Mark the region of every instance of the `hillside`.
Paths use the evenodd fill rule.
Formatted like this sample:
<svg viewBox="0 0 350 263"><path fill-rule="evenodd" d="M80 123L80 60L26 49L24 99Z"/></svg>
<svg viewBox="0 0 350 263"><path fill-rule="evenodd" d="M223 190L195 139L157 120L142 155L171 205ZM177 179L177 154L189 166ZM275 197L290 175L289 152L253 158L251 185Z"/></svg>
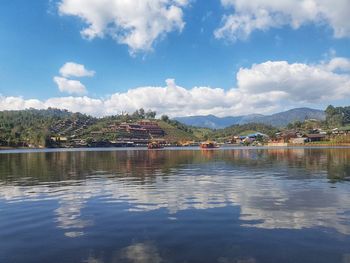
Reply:
<svg viewBox="0 0 350 263"><path fill-rule="evenodd" d="M193 141L203 141L209 139L216 140L223 142L235 135L245 135L258 132L272 136L279 130L286 130L278 126L289 124L285 129L302 129L306 131L321 127L326 130L337 128L341 129L350 124L350 107L334 107L330 105L325 112L306 108L301 108L275 114L270 116L252 115L237 117L217 118L211 114L210 121L216 125L225 125L225 121L241 122L222 129L201 128L187 125L163 115L160 119L155 119L156 113L151 111L146 112L141 109L132 114L117 115L98 118L79 113L74 113L64 110L52 109L42 110L4 111L0 112L0 147L72 147L95 146L115 146L132 142L137 145L146 143L155 139L162 139L170 143ZM205 121L205 117L198 116L197 120ZM327 117L325 121L317 121L318 119L324 120L325 113ZM151 129L154 124L156 131ZM151 124L150 128L146 127Z"/></svg>
<svg viewBox="0 0 350 263"><path fill-rule="evenodd" d="M265 134L271 137L277 132L279 131L278 129L270 125L259 123L251 123L247 124L239 125L234 125L223 129L217 130L211 136L215 139L227 140L226 139L232 138L232 136L245 136L253 133L257 133L257 132Z"/></svg>
<svg viewBox="0 0 350 263"><path fill-rule="evenodd" d="M271 125L277 127L283 127L292 122L299 121L303 122L308 119L325 120L325 115L324 111L314 109L306 108L298 108L270 115L253 114L244 116L228 117L217 117L213 115L201 116L177 117L176 120L181 122L187 125L198 127L202 127L214 129L220 129L239 124L239 125L251 123L262 123Z"/></svg>
<svg viewBox="0 0 350 263"><path fill-rule="evenodd" d="M154 137L150 134L128 134L128 131L118 130L118 126L123 123L132 124L146 119L147 113L137 111L131 115L120 115L97 118L82 114L69 112L65 110L52 109L42 110L29 109L31 110L13 111L0 111L0 146L7 147L25 147L29 146L40 147L59 147L64 140L65 145L73 145L77 143L80 145L87 145L92 142L96 145L106 145L121 138L128 140L142 137L145 141ZM169 142L177 142L197 139L190 128L178 122L170 120L166 121L154 119L155 114L148 113L152 122L157 122L159 126L164 132L162 138Z"/></svg>
<svg viewBox="0 0 350 263"><path fill-rule="evenodd" d="M50 108L46 110L38 110L34 109L18 111L4 111L0 112L0 145L15 146L24 146L28 144L41 146L45 146L48 142L50 135L55 134L61 134L67 136L78 134L83 131L83 128L97 123L97 119L80 113L72 113L65 110L52 109Z"/></svg>
<svg viewBox="0 0 350 263"><path fill-rule="evenodd" d="M286 111L274 114L269 116L265 116L253 119L250 122L262 123L271 125L277 127L283 127L289 124L290 123L298 121L303 122L306 120L312 119L324 121L326 116L324 111L320 110L313 109L307 108L297 108Z"/></svg>
<svg viewBox="0 0 350 263"><path fill-rule="evenodd" d="M172 143L177 142L182 142L196 140L198 139L194 134L189 131L184 130L177 127L161 120L159 120L158 123L161 128L165 131L165 134L164 139L167 141Z"/></svg>

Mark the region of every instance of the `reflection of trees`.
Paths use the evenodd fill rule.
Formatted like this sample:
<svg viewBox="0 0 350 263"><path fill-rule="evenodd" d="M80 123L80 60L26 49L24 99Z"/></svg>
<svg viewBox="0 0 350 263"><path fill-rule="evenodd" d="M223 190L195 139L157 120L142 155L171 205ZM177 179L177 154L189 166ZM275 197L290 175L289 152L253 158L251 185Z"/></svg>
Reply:
<svg viewBox="0 0 350 263"><path fill-rule="evenodd" d="M59 208L55 209L56 221L59 228L64 229L66 235L72 237L83 234L85 228L93 223L93 219L82 217L82 210L92 198L102 196L106 202L126 202L132 211L148 211L164 208L173 214L183 210L216 208L231 205L239 205L241 209L241 220L247 222L260 221L253 226L265 228L302 228L316 225L336 228L339 232L349 234L349 227L344 223L349 216L344 212L349 209L349 190L341 187L335 191L325 191L318 180L278 180L281 175L286 179L309 179L318 175L331 178L347 178L349 174L349 165L350 149L300 149L258 149L216 150L207 152L191 150L175 151L164 150L158 151L70 152L18 154L2 154L0 160L0 199L10 201L54 199L58 201Z"/></svg>
<svg viewBox="0 0 350 263"><path fill-rule="evenodd" d="M333 181L344 180L349 180L350 178L350 151L341 150L339 151L333 149L333 150L328 152L327 155L327 160L328 160L327 164L328 178L329 178Z"/></svg>
<svg viewBox="0 0 350 263"><path fill-rule="evenodd" d="M287 169L289 172L284 174L287 176L294 176L295 179L307 178L319 171L319 175L327 175L328 179L347 180L350 176L350 149L322 148L315 149L307 148L272 148L270 149L259 149L253 150L249 149L238 151L230 151L222 156L223 160L234 165L238 165L245 166L250 169L254 168L258 169L275 168Z"/></svg>
<svg viewBox="0 0 350 263"><path fill-rule="evenodd" d="M158 170L165 175L171 169L179 165L184 165L194 162L194 158L201 158L192 153L192 151L147 151L142 150L138 151L118 151L112 152L108 151L94 152L90 151L82 152L61 152L39 153L15 154L2 154L0 160L0 179L20 182L20 178L26 178L31 180L26 180L27 184L33 183L34 184L38 181L63 181L71 179L77 180L86 178L87 176L102 172L104 174L109 173L122 176L137 176L141 177L154 175Z"/></svg>
<svg viewBox="0 0 350 263"><path fill-rule="evenodd" d="M0 180L5 181L14 181L28 185L34 184L38 182L52 181L63 182L70 179L79 180L99 173L116 175L126 177L137 177L138 181L142 182L141 178L154 176L158 174L166 175L170 173L172 169L187 165L193 165L203 163L214 163L218 161L224 161L231 166L257 170L275 168L288 169L291 175L298 175L298 179L308 177L308 173L320 172L320 174L327 174L328 178L336 180L348 179L350 175L350 149L330 149L290 148L280 149L272 148L270 149L245 149L201 151L192 150L174 151L146 151L142 150L128 151L102 151L62 152L15 154L1 154L0 163ZM26 178L25 183L21 179Z"/></svg>

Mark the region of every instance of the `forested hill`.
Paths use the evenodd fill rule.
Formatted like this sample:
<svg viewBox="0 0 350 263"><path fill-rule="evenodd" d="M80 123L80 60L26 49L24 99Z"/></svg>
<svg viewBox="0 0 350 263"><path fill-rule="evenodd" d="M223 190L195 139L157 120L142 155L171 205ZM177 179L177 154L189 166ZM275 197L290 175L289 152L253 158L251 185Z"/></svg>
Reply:
<svg viewBox="0 0 350 263"><path fill-rule="evenodd" d="M17 111L4 111L0 112L0 141L1 145L15 146L19 146L27 144L40 145L45 146L50 136L55 133L62 132L70 126L82 127L85 125L91 125L97 122L97 119L93 117L79 113L72 113L66 110L62 110L50 108L46 110L40 110L32 109Z"/></svg>
<svg viewBox="0 0 350 263"><path fill-rule="evenodd" d="M166 116L159 120L155 120L156 112L152 111L138 110L131 114L116 115L98 118L79 113L73 113L66 110L62 110L50 108L46 110L40 110L32 109L17 111L0 111L0 146L18 147L31 145L35 147L46 147L52 145L52 137L62 137L76 140L80 139L85 140L110 141L118 139L117 133L105 132L111 126L116 126L122 123L133 123L147 119L158 123L160 127L164 130L164 139L171 141L177 141L192 140L196 139L189 127L176 121L170 119ZM100 134L97 136L92 136L92 134Z"/></svg>
<svg viewBox="0 0 350 263"><path fill-rule="evenodd" d="M25 147L29 146L42 147L52 146L52 137L58 137L69 140L96 141L115 141L121 136L116 128L123 123L137 123L144 120L149 120L157 124L164 132L163 139L169 142L202 141L200 140L226 138L235 135L241 135L247 133L260 132L271 135L281 129L288 129L292 127L302 127L302 121L291 121L286 128L277 128L272 126L269 122L263 123L251 123L239 125L233 125L224 129L218 129L198 128L181 123L164 115L160 119L156 119L156 112L150 111L138 110L131 114L126 114L97 118L87 115L79 113L73 113L66 110L62 110L50 108L46 110L39 110L33 109L18 111L0 111L0 147ZM316 126L321 127L325 130L330 130L335 128L346 127L350 126L350 106L346 107L338 107L328 106L325 112L325 120L316 120ZM289 118L283 115L279 118ZM293 115L288 119L293 118Z"/></svg>

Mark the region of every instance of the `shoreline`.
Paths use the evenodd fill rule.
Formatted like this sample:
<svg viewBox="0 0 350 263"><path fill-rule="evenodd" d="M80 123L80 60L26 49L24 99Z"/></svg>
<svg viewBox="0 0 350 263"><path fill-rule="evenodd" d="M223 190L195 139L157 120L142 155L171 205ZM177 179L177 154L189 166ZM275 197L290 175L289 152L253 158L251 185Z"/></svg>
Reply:
<svg viewBox="0 0 350 263"><path fill-rule="evenodd" d="M295 147L350 147L350 143L311 143L299 144L281 143L273 143L269 145L265 145L265 147L273 148L284 147L282 148Z"/></svg>
<svg viewBox="0 0 350 263"><path fill-rule="evenodd" d="M311 149L324 148L322 149L331 148L350 148L350 144L310 144L298 145L294 145L282 146L266 146L268 145L260 146L254 146L232 145L222 146L218 148L212 149L202 149L197 146L173 146L165 147L161 149L152 149L152 151L173 150L200 150L204 151L229 150L240 150L269 149ZM17 148L13 147L0 147L0 154L13 153L40 153L44 152L48 153L53 152L63 152L98 151L114 151L137 150L145 151L150 150L145 146L140 146L138 147L93 147L59 148L37 148L21 147Z"/></svg>
<svg viewBox="0 0 350 263"><path fill-rule="evenodd" d="M274 143L270 145L269 144L257 146L249 145L248 146L237 144L221 144L219 148L231 148L235 147L244 148L273 148L280 147L284 148L303 147L328 147L326 146L335 147L350 147L350 143L307 143L303 144L279 143ZM68 149L122 149L143 148L147 148L147 145L140 145L136 146L122 146L112 147L114 146L108 147L92 147L88 146L84 147L18 147L0 146L0 151L5 150L52 150L59 149L57 150ZM170 145L163 148L196 148L200 146L182 146Z"/></svg>

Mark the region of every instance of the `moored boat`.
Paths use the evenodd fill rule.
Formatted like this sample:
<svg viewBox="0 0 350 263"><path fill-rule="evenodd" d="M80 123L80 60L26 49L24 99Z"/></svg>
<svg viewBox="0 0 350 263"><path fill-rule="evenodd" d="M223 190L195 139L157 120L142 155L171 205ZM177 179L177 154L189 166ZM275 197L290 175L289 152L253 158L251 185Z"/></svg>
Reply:
<svg viewBox="0 0 350 263"><path fill-rule="evenodd" d="M219 148L219 146L215 143L217 142L208 141L207 142L203 142L200 144L200 148L204 149L208 149Z"/></svg>
<svg viewBox="0 0 350 263"><path fill-rule="evenodd" d="M152 142L148 144L148 149L160 149L165 147L161 144L157 142Z"/></svg>

